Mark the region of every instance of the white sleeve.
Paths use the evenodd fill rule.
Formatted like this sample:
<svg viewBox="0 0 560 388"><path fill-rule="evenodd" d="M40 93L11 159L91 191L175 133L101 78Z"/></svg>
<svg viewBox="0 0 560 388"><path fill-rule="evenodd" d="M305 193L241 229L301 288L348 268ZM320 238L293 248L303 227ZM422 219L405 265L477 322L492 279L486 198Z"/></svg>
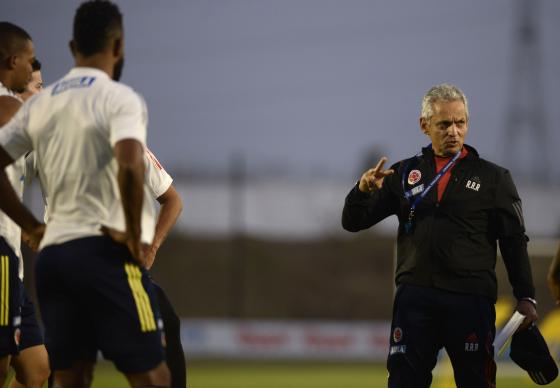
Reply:
<svg viewBox="0 0 560 388"><path fill-rule="evenodd" d="M169 174L165 170L161 164L150 150L146 149L145 155L146 161L146 183L153 198L156 199L166 192L172 184L173 180Z"/></svg>
<svg viewBox="0 0 560 388"><path fill-rule="evenodd" d="M36 163L35 152L31 152L25 155L24 185L27 186L31 184L34 179L34 178L38 176L38 173Z"/></svg>
<svg viewBox="0 0 560 388"><path fill-rule="evenodd" d="M29 104L26 104L21 107L13 118L4 126L0 128L0 145L9 155L15 161L28 152L31 151L33 146L30 138L25 130L27 125L28 117L28 110Z"/></svg>
<svg viewBox="0 0 560 388"><path fill-rule="evenodd" d="M31 152L25 155L25 160L24 183L24 187L28 186L32 183L34 179L39 177L37 165L36 152ZM43 198L44 208L44 215L43 219L45 224L49 222L49 210L48 203L44 188L42 182L38 178L38 182L40 186L41 192Z"/></svg>
<svg viewBox="0 0 560 388"><path fill-rule="evenodd" d="M145 146L146 142L147 122L147 111L146 106L142 98L131 89L123 86L116 90L108 101L110 141L112 147L119 141L125 139L135 139Z"/></svg>

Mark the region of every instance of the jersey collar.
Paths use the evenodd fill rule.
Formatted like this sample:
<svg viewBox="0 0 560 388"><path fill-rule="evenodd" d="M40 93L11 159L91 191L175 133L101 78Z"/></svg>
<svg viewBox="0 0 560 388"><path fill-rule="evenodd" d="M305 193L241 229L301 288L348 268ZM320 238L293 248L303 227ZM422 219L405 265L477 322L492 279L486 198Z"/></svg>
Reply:
<svg viewBox="0 0 560 388"><path fill-rule="evenodd" d="M70 76L95 76L101 78L109 78L109 75L105 72L99 69L90 67L73 67L68 74Z"/></svg>

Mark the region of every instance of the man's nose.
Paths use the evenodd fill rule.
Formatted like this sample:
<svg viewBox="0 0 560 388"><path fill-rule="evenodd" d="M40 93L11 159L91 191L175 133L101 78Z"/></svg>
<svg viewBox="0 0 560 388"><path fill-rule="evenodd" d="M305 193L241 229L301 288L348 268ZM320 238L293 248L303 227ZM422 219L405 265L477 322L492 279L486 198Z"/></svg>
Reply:
<svg viewBox="0 0 560 388"><path fill-rule="evenodd" d="M454 121L448 128L448 135L451 136L456 136L458 133L458 127Z"/></svg>

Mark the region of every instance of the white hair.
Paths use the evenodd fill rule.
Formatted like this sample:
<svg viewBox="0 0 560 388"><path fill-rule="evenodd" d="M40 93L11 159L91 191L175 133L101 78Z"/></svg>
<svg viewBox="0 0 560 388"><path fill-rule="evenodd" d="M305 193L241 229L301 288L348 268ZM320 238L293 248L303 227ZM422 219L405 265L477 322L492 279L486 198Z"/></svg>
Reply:
<svg viewBox="0 0 560 388"><path fill-rule="evenodd" d="M456 86L448 83L444 83L431 87L424 96L422 102L421 117L429 121L434 114L433 107L433 103L440 101L450 102L455 101L461 101L464 103L467 120L469 116L468 104L465 94Z"/></svg>

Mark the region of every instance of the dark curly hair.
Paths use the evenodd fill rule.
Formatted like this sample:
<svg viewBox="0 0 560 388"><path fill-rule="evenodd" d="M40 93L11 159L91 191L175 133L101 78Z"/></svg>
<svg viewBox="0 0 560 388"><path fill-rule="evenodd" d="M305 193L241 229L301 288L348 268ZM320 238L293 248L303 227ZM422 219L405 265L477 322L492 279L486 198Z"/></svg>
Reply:
<svg viewBox="0 0 560 388"><path fill-rule="evenodd" d="M0 60L3 60L17 53L25 47L26 42L32 40L29 34L25 30L18 26L9 22L1 21L0 24Z"/></svg>
<svg viewBox="0 0 560 388"><path fill-rule="evenodd" d="M91 0L81 4L77 10L74 18L73 31L73 39L75 43L76 50L84 56L91 56L104 50L110 39L122 36L122 15L118 7L109 1L103 0Z"/></svg>

